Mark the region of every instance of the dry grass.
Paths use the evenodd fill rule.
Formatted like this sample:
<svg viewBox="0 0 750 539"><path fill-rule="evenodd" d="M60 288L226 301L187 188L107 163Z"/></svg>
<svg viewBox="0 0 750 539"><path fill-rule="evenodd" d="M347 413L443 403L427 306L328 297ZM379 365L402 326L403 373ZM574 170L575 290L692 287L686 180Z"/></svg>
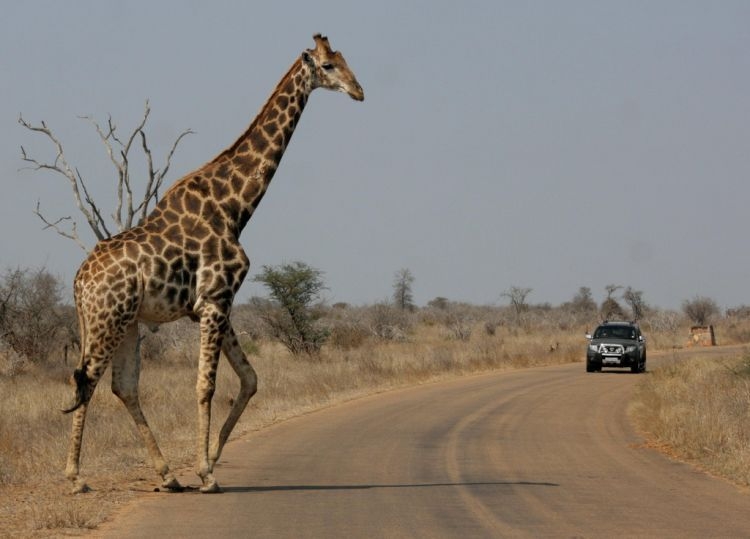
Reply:
<svg viewBox="0 0 750 539"><path fill-rule="evenodd" d="M641 380L637 387L630 411L637 426L655 446L675 457L692 462L709 471L741 485L750 485L750 352L746 351L719 359L699 354L695 358L671 361Z"/></svg>
<svg viewBox="0 0 750 539"><path fill-rule="evenodd" d="M105 520L116 508L140 492L151 491L159 482L129 415L108 389L108 377L102 380L91 405L84 435L82 474L95 490L84 496L69 495L70 486L63 475L71 419L58 411L70 403L74 393L67 380L73 367L20 364L17 358L0 354L0 537L42 537L82 534ZM283 346L265 341L243 342L259 375L259 390L237 426L234 437L296 415L349 399L394 388L483 371L582 361L585 348L584 328L523 330L502 326L491 336L479 320L467 340L458 339L440 323L417 323L406 340L390 341L359 335L345 346L326 346L318 360L292 358ZM164 326L159 341L144 358L141 385L142 405L167 458L174 470L191 469L194 460L196 355L197 329L193 324ZM225 362L221 364L214 402L214 427L218 428L228 411L238 383ZM650 349L676 347L686 342L687 328L648 334ZM714 380L692 397L703 398L718 381ZM667 410L666 406L649 401L643 407ZM747 406L747 393L742 399L738 388L733 398ZM727 331L718 329L720 340ZM716 374L731 374L726 368ZM658 374L647 379L656 383ZM693 403L681 406L704 407ZM744 328L733 328L740 335Z"/></svg>
<svg viewBox="0 0 750 539"><path fill-rule="evenodd" d="M72 366L55 368L26 365L21 370L10 358L0 356L0 531L0 536L50 536L80 533L101 523L114 509L140 491L152 490L159 482L127 411L108 390L109 380L106 374L95 394L87 418L82 456L82 473L95 491L84 496L72 496L63 474L71 418L58 412L74 397L67 380ZM531 333L502 331L490 336L478 326L468 341L449 339L438 326L419 325L405 342L390 342L369 338L356 348L325 347L319 360L296 359L278 344L245 342L260 379L259 390L237 426L234 437L284 419L362 395L443 378L488 370L577 361L581 360L583 330L542 336ZM166 457L175 470L192 467L195 427L195 357L184 348L194 349L193 339L175 339L158 360L145 358L140 388L143 407ZM225 363L220 368L214 403L214 427L218 428L238 387L234 376Z"/></svg>

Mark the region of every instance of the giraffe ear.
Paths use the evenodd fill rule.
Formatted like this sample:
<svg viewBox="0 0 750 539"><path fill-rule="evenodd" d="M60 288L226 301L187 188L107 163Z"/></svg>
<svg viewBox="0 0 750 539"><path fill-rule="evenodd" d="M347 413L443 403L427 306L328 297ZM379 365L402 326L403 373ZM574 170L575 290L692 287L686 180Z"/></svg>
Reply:
<svg viewBox="0 0 750 539"><path fill-rule="evenodd" d="M303 62L310 64L314 63L313 62L309 50L304 50L301 55Z"/></svg>

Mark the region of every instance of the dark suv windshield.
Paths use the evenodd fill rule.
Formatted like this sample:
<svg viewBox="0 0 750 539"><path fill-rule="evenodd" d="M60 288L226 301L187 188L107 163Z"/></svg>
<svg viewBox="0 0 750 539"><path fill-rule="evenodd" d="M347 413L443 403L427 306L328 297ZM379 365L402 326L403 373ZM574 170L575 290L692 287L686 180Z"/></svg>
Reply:
<svg viewBox="0 0 750 539"><path fill-rule="evenodd" d="M636 332L633 327L625 326L601 326L597 328L593 337L595 339L610 338L636 340Z"/></svg>

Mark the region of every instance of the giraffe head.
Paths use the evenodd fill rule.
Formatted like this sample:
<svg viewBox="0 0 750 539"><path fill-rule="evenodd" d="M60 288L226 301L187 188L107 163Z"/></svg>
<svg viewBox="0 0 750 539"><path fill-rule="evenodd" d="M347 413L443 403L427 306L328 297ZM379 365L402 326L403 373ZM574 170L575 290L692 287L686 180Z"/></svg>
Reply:
<svg viewBox="0 0 750 539"><path fill-rule="evenodd" d="M313 71L314 87L319 87L346 93L355 100L364 101L364 93L355 76L348 66L341 52L331 50L327 37L317 34L313 36L316 43L316 48L305 50L302 54L302 58L310 66Z"/></svg>

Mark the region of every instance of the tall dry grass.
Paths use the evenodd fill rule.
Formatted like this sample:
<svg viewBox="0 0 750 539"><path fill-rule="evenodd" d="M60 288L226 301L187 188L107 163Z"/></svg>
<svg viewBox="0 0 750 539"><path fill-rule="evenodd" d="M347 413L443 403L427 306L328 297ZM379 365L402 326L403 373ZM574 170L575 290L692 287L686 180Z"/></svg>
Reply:
<svg viewBox="0 0 750 539"><path fill-rule="evenodd" d="M675 457L692 462L709 471L742 485L750 485L750 352L746 348L744 352L717 359L714 355L699 355L693 359L673 360L653 371L639 382L629 412L637 426L653 444Z"/></svg>
<svg viewBox="0 0 750 539"><path fill-rule="evenodd" d="M73 365L24 364L21 369L9 353L0 355L0 535L31 536L56 535L68 529L94 528L118 505L139 491L152 489L159 483L135 428L124 407L109 390L109 374L102 379L91 402L85 428L81 472L95 491L85 496L68 495L70 487L63 476L71 418L59 412L73 399L73 390L67 381ZM366 394L447 377L483 371L581 360L583 344L582 331L555 334L499 330L492 336L478 323L468 340L455 339L440 325L417 323L406 339L394 340L357 336L358 345L326 346L317 359L293 358L281 344L247 339L243 342L259 375L259 390L237 426L235 437L292 416ZM156 342L146 343L141 379L141 397L144 411L173 469L191 468L194 457L197 328L188 323L165 327ZM239 386L227 363L220 364L213 409L214 429L218 429Z"/></svg>
<svg viewBox="0 0 750 539"><path fill-rule="evenodd" d="M259 375L259 390L235 429L235 437L292 416L365 394L476 372L580 361L584 358L586 326L532 323L520 328L469 313L457 320L425 316L395 323L384 315L372 324L350 319L353 313L349 311L333 333L338 336L315 358L295 358L281 345L258 338L256 333L248 329L242 343ZM84 496L69 496L70 486L63 475L71 419L58 411L72 402L73 390L67 382L74 365L26 363L7 351L0 351L0 536L55 536L97 526L117 507L138 492L152 490L159 482L130 417L109 389L108 374L101 382L92 400L85 430L81 473L95 490ZM191 469L194 457L197 326L180 321L146 337L141 380L142 406L173 469ZM237 390L237 381L225 361L220 365L213 410L214 428L218 429ZM650 349L676 347L687 341L687 327L682 325L648 333ZM719 326L716 331L721 342L728 330ZM740 336L744 330L739 327L733 329Z"/></svg>

